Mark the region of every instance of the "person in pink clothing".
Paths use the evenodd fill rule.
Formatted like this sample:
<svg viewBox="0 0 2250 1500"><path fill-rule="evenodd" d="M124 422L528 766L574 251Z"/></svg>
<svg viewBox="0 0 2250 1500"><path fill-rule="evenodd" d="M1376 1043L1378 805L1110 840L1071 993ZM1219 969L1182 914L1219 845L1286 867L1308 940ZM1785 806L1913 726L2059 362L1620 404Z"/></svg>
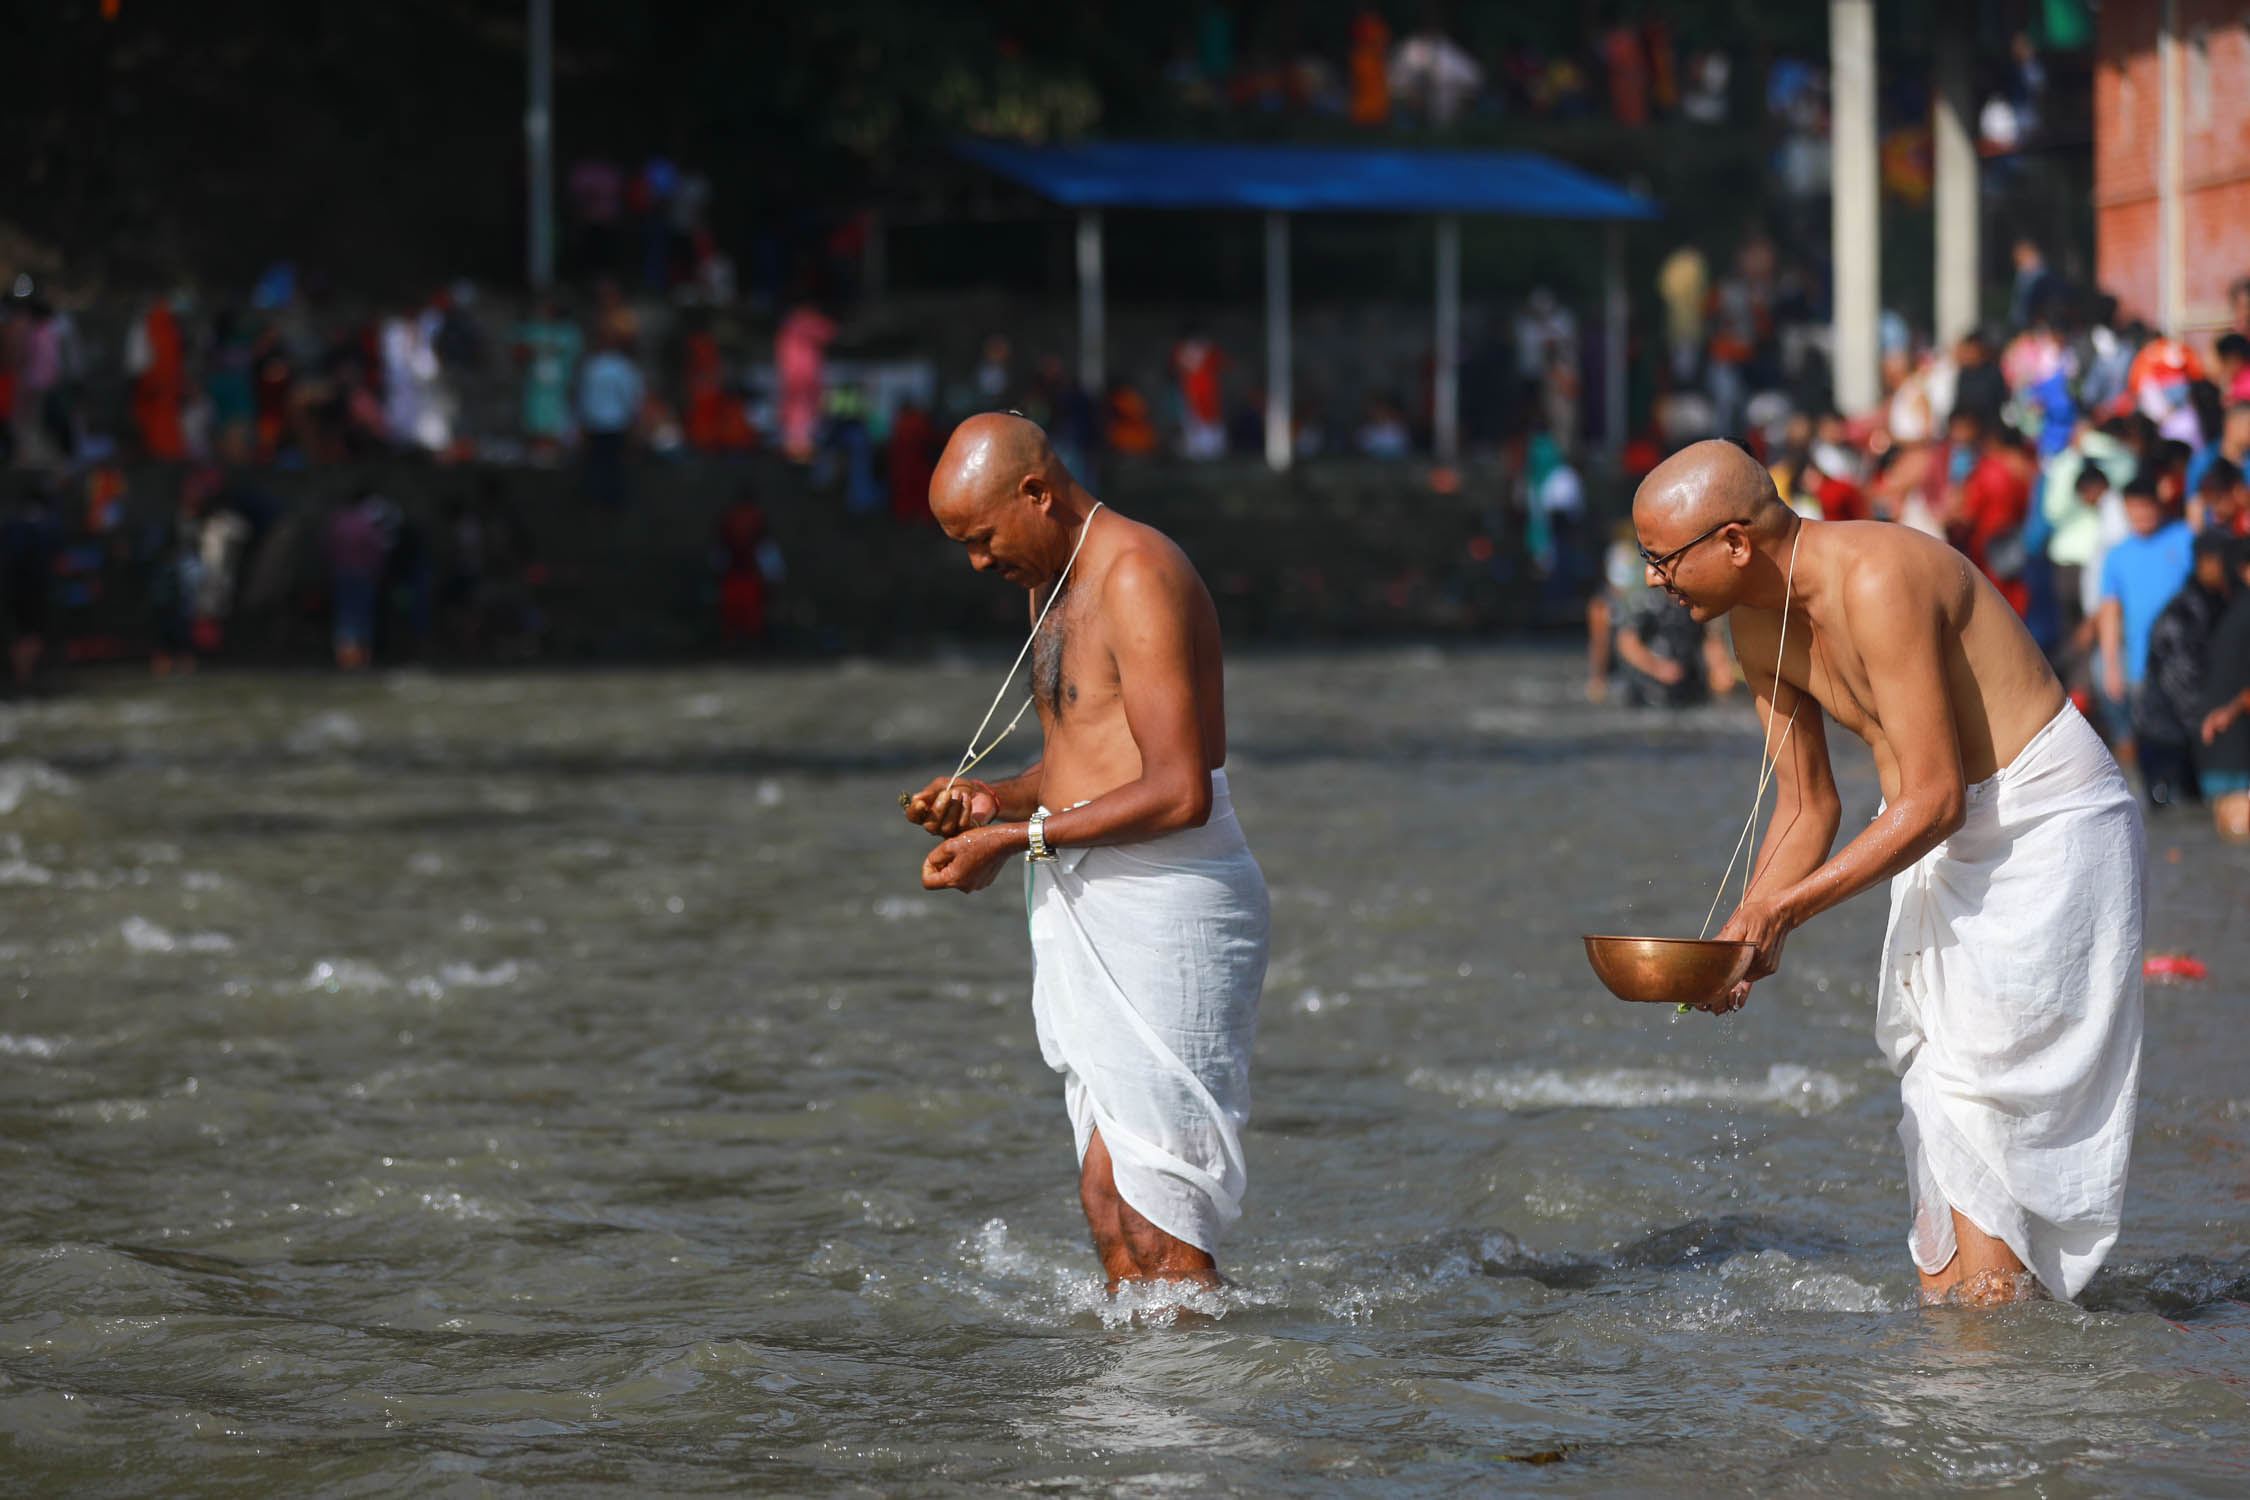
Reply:
<svg viewBox="0 0 2250 1500"><path fill-rule="evenodd" d="M810 303L798 303L783 320L775 335L775 366L779 389L779 419L784 450L793 461L805 462L812 458L824 391L824 359L826 347L836 337L837 326Z"/></svg>

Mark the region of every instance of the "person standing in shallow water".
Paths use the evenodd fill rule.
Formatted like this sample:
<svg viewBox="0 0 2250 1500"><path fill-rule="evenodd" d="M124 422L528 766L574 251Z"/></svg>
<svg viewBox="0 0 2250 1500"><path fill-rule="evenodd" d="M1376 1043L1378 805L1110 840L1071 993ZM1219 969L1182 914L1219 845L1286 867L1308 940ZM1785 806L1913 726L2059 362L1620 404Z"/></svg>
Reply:
<svg viewBox="0 0 2250 1500"><path fill-rule="evenodd" d="M1214 1248L1238 1214L1247 1177L1239 1135L1248 1118L1250 1052L1267 961L1270 914L1265 883L1232 811L1227 781L1222 654L1217 612L1193 565L1170 539L1103 506L1076 481L1036 424L997 413L965 421L943 452L929 490L933 516L979 572L995 572L1029 592L1038 630L1031 675L1045 744L1039 762L997 784L938 777L907 803L907 816L940 839L921 875L927 889L981 890L1023 855L1035 973L1033 1008L1043 1057L1062 1077L1080 1161L1080 1200L1112 1291L1128 1280L1219 1284Z"/></svg>
<svg viewBox="0 0 2250 1500"><path fill-rule="evenodd" d="M1653 471L1636 493L1633 518L1648 576L1706 620L1731 614L1734 643L1776 760L1777 798L1749 890L1720 935L1757 945L1749 981L1705 1009L1738 1010L1754 982L1775 972L1791 929L1887 879L1893 898L1878 989L1877 1039L1902 1078L1902 1125L1914 1222L1908 1240L1926 1299L1994 1303L2045 1291L2072 1299L2106 1256L2118 1233L2135 1114L2141 1033L2144 837L2138 807L2115 762L2074 707L2014 610L1960 552L1902 526L1802 520L1781 503L1765 470L1738 447L1713 440L1688 447ZM1870 745L1886 802L1871 824L1830 857L1842 816L1821 722L1823 710Z"/></svg>

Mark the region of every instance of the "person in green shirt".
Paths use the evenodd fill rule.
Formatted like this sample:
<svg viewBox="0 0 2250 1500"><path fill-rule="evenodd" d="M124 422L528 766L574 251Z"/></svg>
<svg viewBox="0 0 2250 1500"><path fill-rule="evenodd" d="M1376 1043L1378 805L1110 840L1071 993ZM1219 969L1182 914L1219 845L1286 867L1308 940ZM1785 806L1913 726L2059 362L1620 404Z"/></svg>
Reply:
<svg viewBox="0 0 2250 1500"><path fill-rule="evenodd" d="M524 366L522 425L524 437L537 450L550 453L564 445L571 435L571 388L585 346L580 328L560 314L552 298L541 298L532 317L517 330L518 355Z"/></svg>

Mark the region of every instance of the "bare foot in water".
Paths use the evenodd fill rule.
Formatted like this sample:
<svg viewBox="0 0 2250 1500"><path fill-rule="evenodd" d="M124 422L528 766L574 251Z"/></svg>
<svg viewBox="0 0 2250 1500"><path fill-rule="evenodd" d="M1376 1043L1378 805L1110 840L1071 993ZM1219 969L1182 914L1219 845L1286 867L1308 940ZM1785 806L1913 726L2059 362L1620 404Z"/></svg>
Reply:
<svg viewBox="0 0 2250 1500"><path fill-rule="evenodd" d="M2043 1299L2047 1292L2006 1243L1984 1231L1956 1210L1951 1210L1957 1248L1953 1258L1936 1273L1920 1273L1923 1304L1983 1308Z"/></svg>

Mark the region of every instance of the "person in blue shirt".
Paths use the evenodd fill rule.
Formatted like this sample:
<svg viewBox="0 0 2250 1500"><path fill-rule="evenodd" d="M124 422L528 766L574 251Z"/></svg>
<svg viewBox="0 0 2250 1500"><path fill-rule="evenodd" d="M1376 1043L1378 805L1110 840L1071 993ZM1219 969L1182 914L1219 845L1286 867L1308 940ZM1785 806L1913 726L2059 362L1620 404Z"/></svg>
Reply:
<svg viewBox="0 0 2250 1500"><path fill-rule="evenodd" d="M2141 692L2147 666L2149 635L2157 618L2185 584L2193 571L2192 532L2183 521L2170 517L2157 495L2153 476L2143 472L2124 488L2124 501L2130 534L2111 548L2103 563L2098 623L2101 667L2100 684L2114 726L2123 737L2131 705ZM2162 767L2143 764L2144 779L2153 780ZM2135 753L2148 748L2135 736Z"/></svg>
<svg viewBox="0 0 2250 1500"><path fill-rule="evenodd" d="M584 437L583 482L588 499L607 508L620 509L627 503L626 456L627 444L639 421L647 390L640 370L625 349L622 339L606 337L602 349L581 368L578 397L579 421Z"/></svg>

